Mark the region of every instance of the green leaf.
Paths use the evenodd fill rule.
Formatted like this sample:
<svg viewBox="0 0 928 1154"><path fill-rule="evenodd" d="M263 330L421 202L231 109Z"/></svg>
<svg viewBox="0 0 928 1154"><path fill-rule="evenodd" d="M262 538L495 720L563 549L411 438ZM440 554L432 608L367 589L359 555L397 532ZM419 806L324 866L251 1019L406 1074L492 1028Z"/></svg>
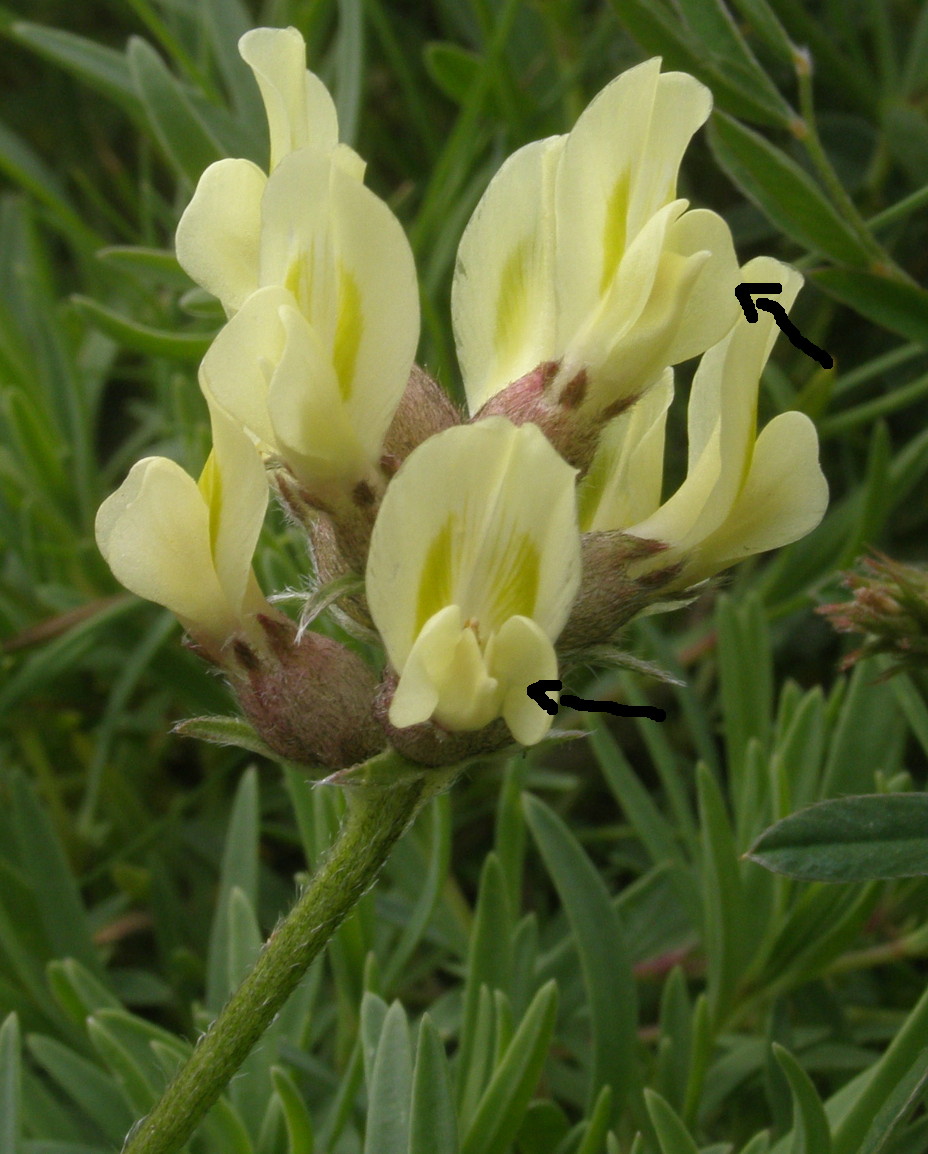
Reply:
<svg viewBox="0 0 928 1154"><path fill-rule="evenodd" d="M176 723L172 728L172 732L185 737L193 738L224 746L235 746L274 760L278 760L276 754L267 746L248 721L243 718L231 716L207 716L189 719Z"/></svg>
<svg viewBox="0 0 928 1154"><path fill-rule="evenodd" d="M565 824L545 804L528 794L523 801L529 827L556 888L577 944L587 993L592 1033L591 1069L587 1093L588 1109L592 1109L603 1085L611 1085L616 1096L616 1110L628 1101L633 1111L641 1106L641 1075L637 1055L637 992L622 924L599 873Z"/></svg>
<svg viewBox="0 0 928 1154"><path fill-rule="evenodd" d="M244 124L264 127L265 121L264 111L258 88L251 71L240 57L237 46L242 35L254 26L254 20L241 0L206 0L199 5L203 16L203 26L209 34L216 60L240 122ZM265 130L261 144L266 156L267 143Z"/></svg>
<svg viewBox="0 0 928 1154"><path fill-rule="evenodd" d="M696 32L685 24L679 12L653 0L611 0L611 5L622 23L647 52L664 57L664 68L680 68L697 77L712 89L718 107L724 108L731 113L762 124L786 126L791 118L789 107L769 80L757 80L759 69L736 65L731 59L721 60L712 54ZM691 10L698 13L698 5L692 4Z"/></svg>
<svg viewBox="0 0 928 1154"><path fill-rule="evenodd" d="M78 888L54 828L36 796L34 788L22 774L15 773L11 782L12 821L20 862L30 882L36 905L51 950L57 957L73 957L93 971L102 972Z"/></svg>
<svg viewBox="0 0 928 1154"><path fill-rule="evenodd" d="M884 1101L855 1154L879 1154L886 1149L901 1122L922 1100L928 1080L928 1047L926 1047Z"/></svg>
<svg viewBox="0 0 928 1154"><path fill-rule="evenodd" d="M781 62L792 67L795 55L794 47L777 15L766 0L734 0L735 5L749 26L749 32L755 32L779 58Z"/></svg>
<svg viewBox="0 0 928 1154"><path fill-rule="evenodd" d="M470 1070L471 1059L481 1057L474 1051L481 988L508 990L512 974L511 948L513 928L507 893L506 879L498 856L492 852L485 859L480 879L477 906L470 938L460 1046L460 1070ZM468 1081L463 1078L458 1087L462 1096Z"/></svg>
<svg viewBox="0 0 928 1154"><path fill-rule="evenodd" d="M647 1088L644 1093L648 1111L656 1132L661 1154L699 1154L696 1144L679 1117L669 1104L661 1096Z"/></svg>
<svg viewBox="0 0 928 1154"><path fill-rule="evenodd" d="M777 1043L773 1043L773 1051L789 1082L793 1101L793 1140L790 1154L831 1154L831 1135L827 1116L812 1080L789 1051Z"/></svg>
<svg viewBox="0 0 928 1154"><path fill-rule="evenodd" d="M367 1086L372 1085L374 1067L379 1041L383 1031L388 1009L386 1002L378 995L366 990L362 998L360 1016L360 1038L362 1046L364 1077Z"/></svg>
<svg viewBox="0 0 928 1154"><path fill-rule="evenodd" d="M220 885L209 945L205 1005L216 1014L234 987L230 980L229 961L231 947L231 905L233 889L239 888L254 908L257 901L259 818L258 780L255 768L251 767L241 776L227 830L220 874Z"/></svg>
<svg viewBox="0 0 928 1154"><path fill-rule="evenodd" d="M919 286L867 271L838 269L823 269L810 273L809 278L827 293L874 323L922 345L928 344L928 292Z"/></svg>
<svg viewBox="0 0 928 1154"><path fill-rule="evenodd" d="M917 793L867 795L822 801L788 816L764 831L751 847L746 856L769 870L803 880L853 882L928 875L928 795Z"/></svg>
<svg viewBox="0 0 928 1154"><path fill-rule="evenodd" d="M315 1144L311 1118L305 1101L289 1073L281 1066L273 1066L270 1071L275 1093L282 1107L287 1134L287 1154L314 1154Z"/></svg>
<svg viewBox="0 0 928 1154"><path fill-rule="evenodd" d="M675 829L660 811L648 791L641 783L624 753L603 724L595 723L591 730L591 741L598 761L613 794L654 863L672 863L671 879L680 894L684 907L692 911L695 918L699 915L701 897Z"/></svg>
<svg viewBox="0 0 928 1154"><path fill-rule="evenodd" d="M49 27L26 21L14 21L10 27L10 33L15 40L29 47L39 55L67 70L81 81L115 102L130 116L140 119L142 108L134 88L128 65L122 53L90 39L62 29Z"/></svg>
<svg viewBox="0 0 928 1154"><path fill-rule="evenodd" d="M543 1068L553 1034L557 1008L557 984L552 980L538 991L517 1030L481 1099L472 1119L461 1147L461 1154L505 1154L516 1135Z"/></svg>
<svg viewBox="0 0 928 1154"><path fill-rule="evenodd" d="M0 1150L15 1154L21 1149L21 1085L22 1081L19 1027L16 1015L11 1012L0 1027Z"/></svg>
<svg viewBox="0 0 928 1154"><path fill-rule="evenodd" d="M129 42L127 54L132 77L153 131L165 154L176 170L191 186L195 186L205 168L225 155L222 147L193 106L183 87L173 76L156 50L142 38L132 37Z"/></svg>
<svg viewBox="0 0 928 1154"><path fill-rule="evenodd" d="M191 333L181 333L157 328L137 322L91 298L76 294L71 297L71 304L96 327L125 347L149 355L185 361L200 361L210 345L215 334Z"/></svg>
<svg viewBox="0 0 928 1154"><path fill-rule="evenodd" d="M164 1086L152 1081L144 1066L114 1034L107 1023L100 1021L95 1015L87 1019L86 1027L91 1042L109 1069L129 1109L137 1116L147 1114L155 1102L158 1092Z"/></svg>
<svg viewBox="0 0 928 1154"><path fill-rule="evenodd" d="M452 824L451 819L450 795L446 793L435 798L429 805L432 833L425 875L417 873L418 896L415 905L404 919L402 934L392 950L384 970L384 987L390 990L399 979L423 936L440 901L450 865Z"/></svg>
<svg viewBox="0 0 928 1154"><path fill-rule="evenodd" d="M599 1094L582 1139L576 1150L576 1154L598 1154L602 1151L612 1113L612 1102L613 1096L612 1087L604 1086Z"/></svg>
<svg viewBox="0 0 928 1154"><path fill-rule="evenodd" d="M843 1098L843 1109L838 1120L832 1118L832 1154L864 1154L867 1142L879 1137L875 1125L876 1119L885 1118L888 1126L896 1108L905 1109L908 1097L925 1073L928 1057L925 1039L928 1035L928 990L922 995L878 1061L833 1098ZM888 1111L890 1118L886 1118L884 1111Z"/></svg>
<svg viewBox="0 0 928 1154"><path fill-rule="evenodd" d="M754 1135L741 1150L739 1154L767 1154L770 1146L770 1140L769 1131L764 1130Z"/></svg>
<svg viewBox="0 0 928 1154"><path fill-rule="evenodd" d="M704 942L708 966L707 989L713 1022L720 1023L733 1001L749 944L745 938L746 914L737 853L725 806L717 784L707 768L701 764L696 771L703 833L701 882L704 914Z"/></svg>
<svg viewBox="0 0 928 1154"><path fill-rule="evenodd" d="M519 1154L556 1154L569 1135L571 1129L569 1119L560 1105L548 1099L534 1099L529 1105L517 1134L515 1144Z"/></svg>
<svg viewBox="0 0 928 1154"><path fill-rule="evenodd" d="M48 983L57 1002L68 1016L79 1025L83 1025L87 1017L102 1009L119 1009L122 1005L112 992L108 989L88 970L74 959L52 960L46 970Z"/></svg>
<svg viewBox="0 0 928 1154"><path fill-rule="evenodd" d="M190 286L190 277L180 266L173 251L137 245L113 245L100 249L97 254L97 259L107 266L135 275L153 285L165 285L185 292Z"/></svg>
<svg viewBox="0 0 928 1154"><path fill-rule="evenodd" d="M735 798L740 792L746 749L752 737L758 739L765 750L769 747L772 726L773 672L770 638L764 607L755 594L738 601L723 593L717 600L715 620L719 641L719 667L721 683L721 704L729 766L735 782L731 791ZM750 676L745 675L746 655L750 655Z"/></svg>
<svg viewBox="0 0 928 1154"><path fill-rule="evenodd" d="M480 57L475 53L452 43L442 42L431 42L425 46L424 53L425 66L430 77L446 96L459 105L465 104L481 66Z"/></svg>
<svg viewBox="0 0 928 1154"><path fill-rule="evenodd" d="M368 1109L365 1135L364 1154L395 1154L408 1149L410 1138L410 1105L413 1075L407 1017L401 1004L397 1000L390 1008L384 1020L373 1065L368 1094Z"/></svg>
<svg viewBox="0 0 928 1154"><path fill-rule="evenodd" d="M59 180L55 175L31 148L5 125L0 121L0 170L16 185L20 186L36 200L50 211L52 220L69 241L91 250L99 248L103 239L89 228L71 205Z"/></svg>
<svg viewBox="0 0 928 1154"><path fill-rule="evenodd" d="M30 1053L58 1085L94 1122L114 1147L119 1147L134 1119L110 1077L96 1064L88 1060L53 1038L31 1034L26 1040Z"/></svg>
<svg viewBox="0 0 928 1154"><path fill-rule="evenodd" d="M776 227L807 248L823 254L840 263L863 266L869 264L869 256L865 248L809 175L793 160L757 133L721 112L716 112L710 122L709 141L716 160L746 196L758 206Z"/></svg>
<svg viewBox="0 0 928 1154"><path fill-rule="evenodd" d="M471 1040L466 1054L462 1051L458 1063L458 1116L461 1127L465 1128L473 1117L482 1095L492 1076L494 1066L496 1029L494 994L484 983L478 989L476 1011L469 1037Z"/></svg>
<svg viewBox="0 0 928 1154"><path fill-rule="evenodd" d="M448 1063L443 1044L427 1012L420 1021L412 1090L409 1154L458 1154L459 1147L456 1115L453 1098Z"/></svg>
<svg viewBox="0 0 928 1154"><path fill-rule="evenodd" d="M338 12L338 29L335 50L335 60L337 81L335 94L340 140L352 146L356 146L364 76L364 36L363 7L359 0L337 0Z"/></svg>
<svg viewBox="0 0 928 1154"><path fill-rule="evenodd" d="M677 0L677 5L698 41L708 49L707 56L717 74L725 75L743 91L772 111L777 110L781 123L788 123L794 114L786 100L758 62L724 3L719 0Z"/></svg>

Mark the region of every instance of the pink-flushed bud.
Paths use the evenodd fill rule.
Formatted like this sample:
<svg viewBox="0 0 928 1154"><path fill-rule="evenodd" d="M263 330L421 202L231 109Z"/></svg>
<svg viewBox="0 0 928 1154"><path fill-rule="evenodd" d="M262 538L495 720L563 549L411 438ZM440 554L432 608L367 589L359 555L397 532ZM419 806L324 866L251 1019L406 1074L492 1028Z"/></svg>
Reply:
<svg viewBox="0 0 928 1154"><path fill-rule="evenodd" d="M327 581L351 572L364 573L372 529L382 496L367 482L359 482L348 495L309 493L286 467L278 467L271 473L271 480L288 515L309 537L319 580Z"/></svg>
<svg viewBox="0 0 928 1154"><path fill-rule="evenodd" d="M283 618L258 615L266 643L261 651L241 640L233 643L232 687L244 713L269 748L286 760L331 771L358 764L382 750L387 743L372 711L378 681L368 666L356 653L331 638L308 630L299 634L293 622Z"/></svg>
<svg viewBox="0 0 928 1154"><path fill-rule="evenodd" d="M494 395L478 411L473 420L478 421L490 416L504 416L517 426L531 422L539 427L564 459L584 474L592 462L601 430L613 418L635 401L632 396L602 411L583 406L587 390L586 373L581 370L555 395L551 387L560 370L560 362L552 361L541 364Z"/></svg>
<svg viewBox="0 0 928 1154"><path fill-rule="evenodd" d="M449 731L431 719L399 729L389 721L389 712L398 682L398 674L388 669L381 683L374 704L374 713L385 737L396 751L412 762L434 768L450 765L491 754L514 745L512 736L503 718L498 718L480 730L462 731Z"/></svg>
<svg viewBox="0 0 928 1154"><path fill-rule="evenodd" d="M872 555L857 558L857 571L845 571L843 583L852 593L852 601L819 606L816 611L824 616L838 632L862 634L862 645L843 659L840 667L846 670L863 658L888 653L896 662L884 676L925 667L928 662L928 575L924 568L896 561L878 550L872 550Z"/></svg>
<svg viewBox="0 0 928 1154"><path fill-rule="evenodd" d="M429 437L443 430L462 423L462 415L444 389L424 370L414 363L402 397L385 438L381 463L384 470L391 475L413 450Z"/></svg>
<svg viewBox="0 0 928 1154"><path fill-rule="evenodd" d="M679 564L651 569L643 577L631 578L628 571L638 562L658 557L666 548L661 542L634 538L621 531L596 531L581 534L582 576L580 590L570 615L556 646L558 653L569 659L576 659L584 649L608 640L644 608L666 598L664 591L680 570Z"/></svg>

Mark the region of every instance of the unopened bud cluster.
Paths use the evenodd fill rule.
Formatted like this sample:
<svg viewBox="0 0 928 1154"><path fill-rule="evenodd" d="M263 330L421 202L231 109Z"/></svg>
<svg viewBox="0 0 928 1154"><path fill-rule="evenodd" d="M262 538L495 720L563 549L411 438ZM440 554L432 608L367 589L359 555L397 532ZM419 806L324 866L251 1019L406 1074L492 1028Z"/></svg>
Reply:
<svg viewBox="0 0 928 1154"><path fill-rule="evenodd" d="M506 161L488 187L460 241L451 308L468 409L461 413L414 359L419 333L418 291L412 254L400 223L364 183L364 161L339 139L334 103L317 77L306 71L302 38L295 30L258 29L243 36L239 49L261 88L271 134L268 172L245 160L222 160L205 171L177 229L177 259L196 281L219 298L228 318L203 360L198 379L210 411L214 449L198 483L162 457L140 462L98 515L98 543L118 578L129 588L173 610L204 657L223 668L242 709L265 743L281 757L328 772L363 762L389 746L421 766L453 764L515 742L531 746L547 735L552 719L525 691L535 680L556 679L606 643L635 615L685 601L709 577L749 555L795 540L818 524L828 500L813 425L800 412L781 413L757 434L757 384L777 333L770 315L748 325L733 293L740 281L781 281L787 308L801 286L799 273L767 257L739 266L723 219L676 197L676 176L687 142L710 114L710 93L694 79L649 60L617 78L590 104L569 134L529 144ZM259 588L250 564L272 490L307 538L315 599L381 656L375 660L278 612ZM663 495L664 429L673 394L673 365L701 356L688 399L688 475L675 493Z"/></svg>
<svg viewBox="0 0 928 1154"><path fill-rule="evenodd" d="M872 556L859 558L856 571L845 572L843 583L852 593L852 601L819 606L818 610L838 632L862 635L862 643L842 660L842 668L848 669L865 657L886 654L896 659L895 672L928 664L928 570L901 563L875 551Z"/></svg>

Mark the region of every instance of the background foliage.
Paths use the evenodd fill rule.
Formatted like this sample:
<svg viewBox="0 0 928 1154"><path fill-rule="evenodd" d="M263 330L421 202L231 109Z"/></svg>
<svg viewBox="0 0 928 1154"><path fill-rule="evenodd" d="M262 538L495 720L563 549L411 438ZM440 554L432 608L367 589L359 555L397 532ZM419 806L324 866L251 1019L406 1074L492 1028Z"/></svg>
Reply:
<svg viewBox="0 0 928 1154"><path fill-rule="evenodd" d="M821 798L924 788L928 714L918 673L880 682L880 659L837 675L841 647L812 607L838 596L838 572L870 544L911 561L924 557L928 499L928 147L928 4L907 0L537 0L432 0L278 0L248 9L240 0L48 0L0 8L4 64L0 86L0 663L0 1149L21 1154L101 1154L114 1149L248 963L335 830L343 799L269 763L170 735L177 718L228 709L224 688L183 649L169 615L118 590L92 543L94 510L140 455L161 452L195 472L205 458L207 425L194 374L221 313L182 273L171 254L173 228L203 166L224 154L264 159L258 95L234 45L253 24L297 25L307 38L310 64L335 91L343 133L369 160L369 181L408 226L421 274L424 324L420 361L457 391L447 300L458 235L488 180L508 152L531 139L568 129L590 97L624 67L654 53L712 86L718 111L684 163L684 193L728 217L743 259L764 251L799 265L809 281L792 316L803 333L837 357L830 373L781 340L764 382L760 420L797 407L817 420L833 502L819 530L771 559L749 563L688 610L633 626L627 647L686 681L674 687L611 674L575 691L666 707L669 720L596 727L589 739L471 778L425 812L190 1146L203 1154L501 1154L750 1153L918 1154L928 1146L922 1091L928 1076L928 889L924 880L836 885L777 877L741 856L771 822ZM266 529L257 567L266 590L302 587L304 550L278 519ZM675 411L670 486L684 468L684 422Z"/></svg>

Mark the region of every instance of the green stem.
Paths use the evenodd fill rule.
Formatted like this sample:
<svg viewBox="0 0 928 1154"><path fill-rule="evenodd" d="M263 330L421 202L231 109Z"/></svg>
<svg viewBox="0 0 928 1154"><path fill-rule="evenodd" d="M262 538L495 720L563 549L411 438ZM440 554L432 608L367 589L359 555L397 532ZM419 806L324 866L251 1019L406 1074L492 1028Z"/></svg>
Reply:
<svg viewBox="0 0 928 1154"><path fill-rule="evenodd" d="M802 131L797 134L832 201L869 255L873 270L911 284L912 279L892 258L876 239L837 174L826 152L819 135L814 108L811 60L807 53L797 49L794 54L794 66L797 78Z"/></svg>
<svg viewBox="0 0 928 1154"><path fill-rule="evenodd" d="M457 767L403 775L407 765L390 752L376 759L378 772L386 768L384 758L396 760L400 784L360 784L347 787L348 809L336 839L296 905L269 937L251 973L242 982L149 1114L137 1124L126 1141L122 1154L176 1154L217 1099L340 924L377 877L392 848L422 806L457 775Z"/></svg>

